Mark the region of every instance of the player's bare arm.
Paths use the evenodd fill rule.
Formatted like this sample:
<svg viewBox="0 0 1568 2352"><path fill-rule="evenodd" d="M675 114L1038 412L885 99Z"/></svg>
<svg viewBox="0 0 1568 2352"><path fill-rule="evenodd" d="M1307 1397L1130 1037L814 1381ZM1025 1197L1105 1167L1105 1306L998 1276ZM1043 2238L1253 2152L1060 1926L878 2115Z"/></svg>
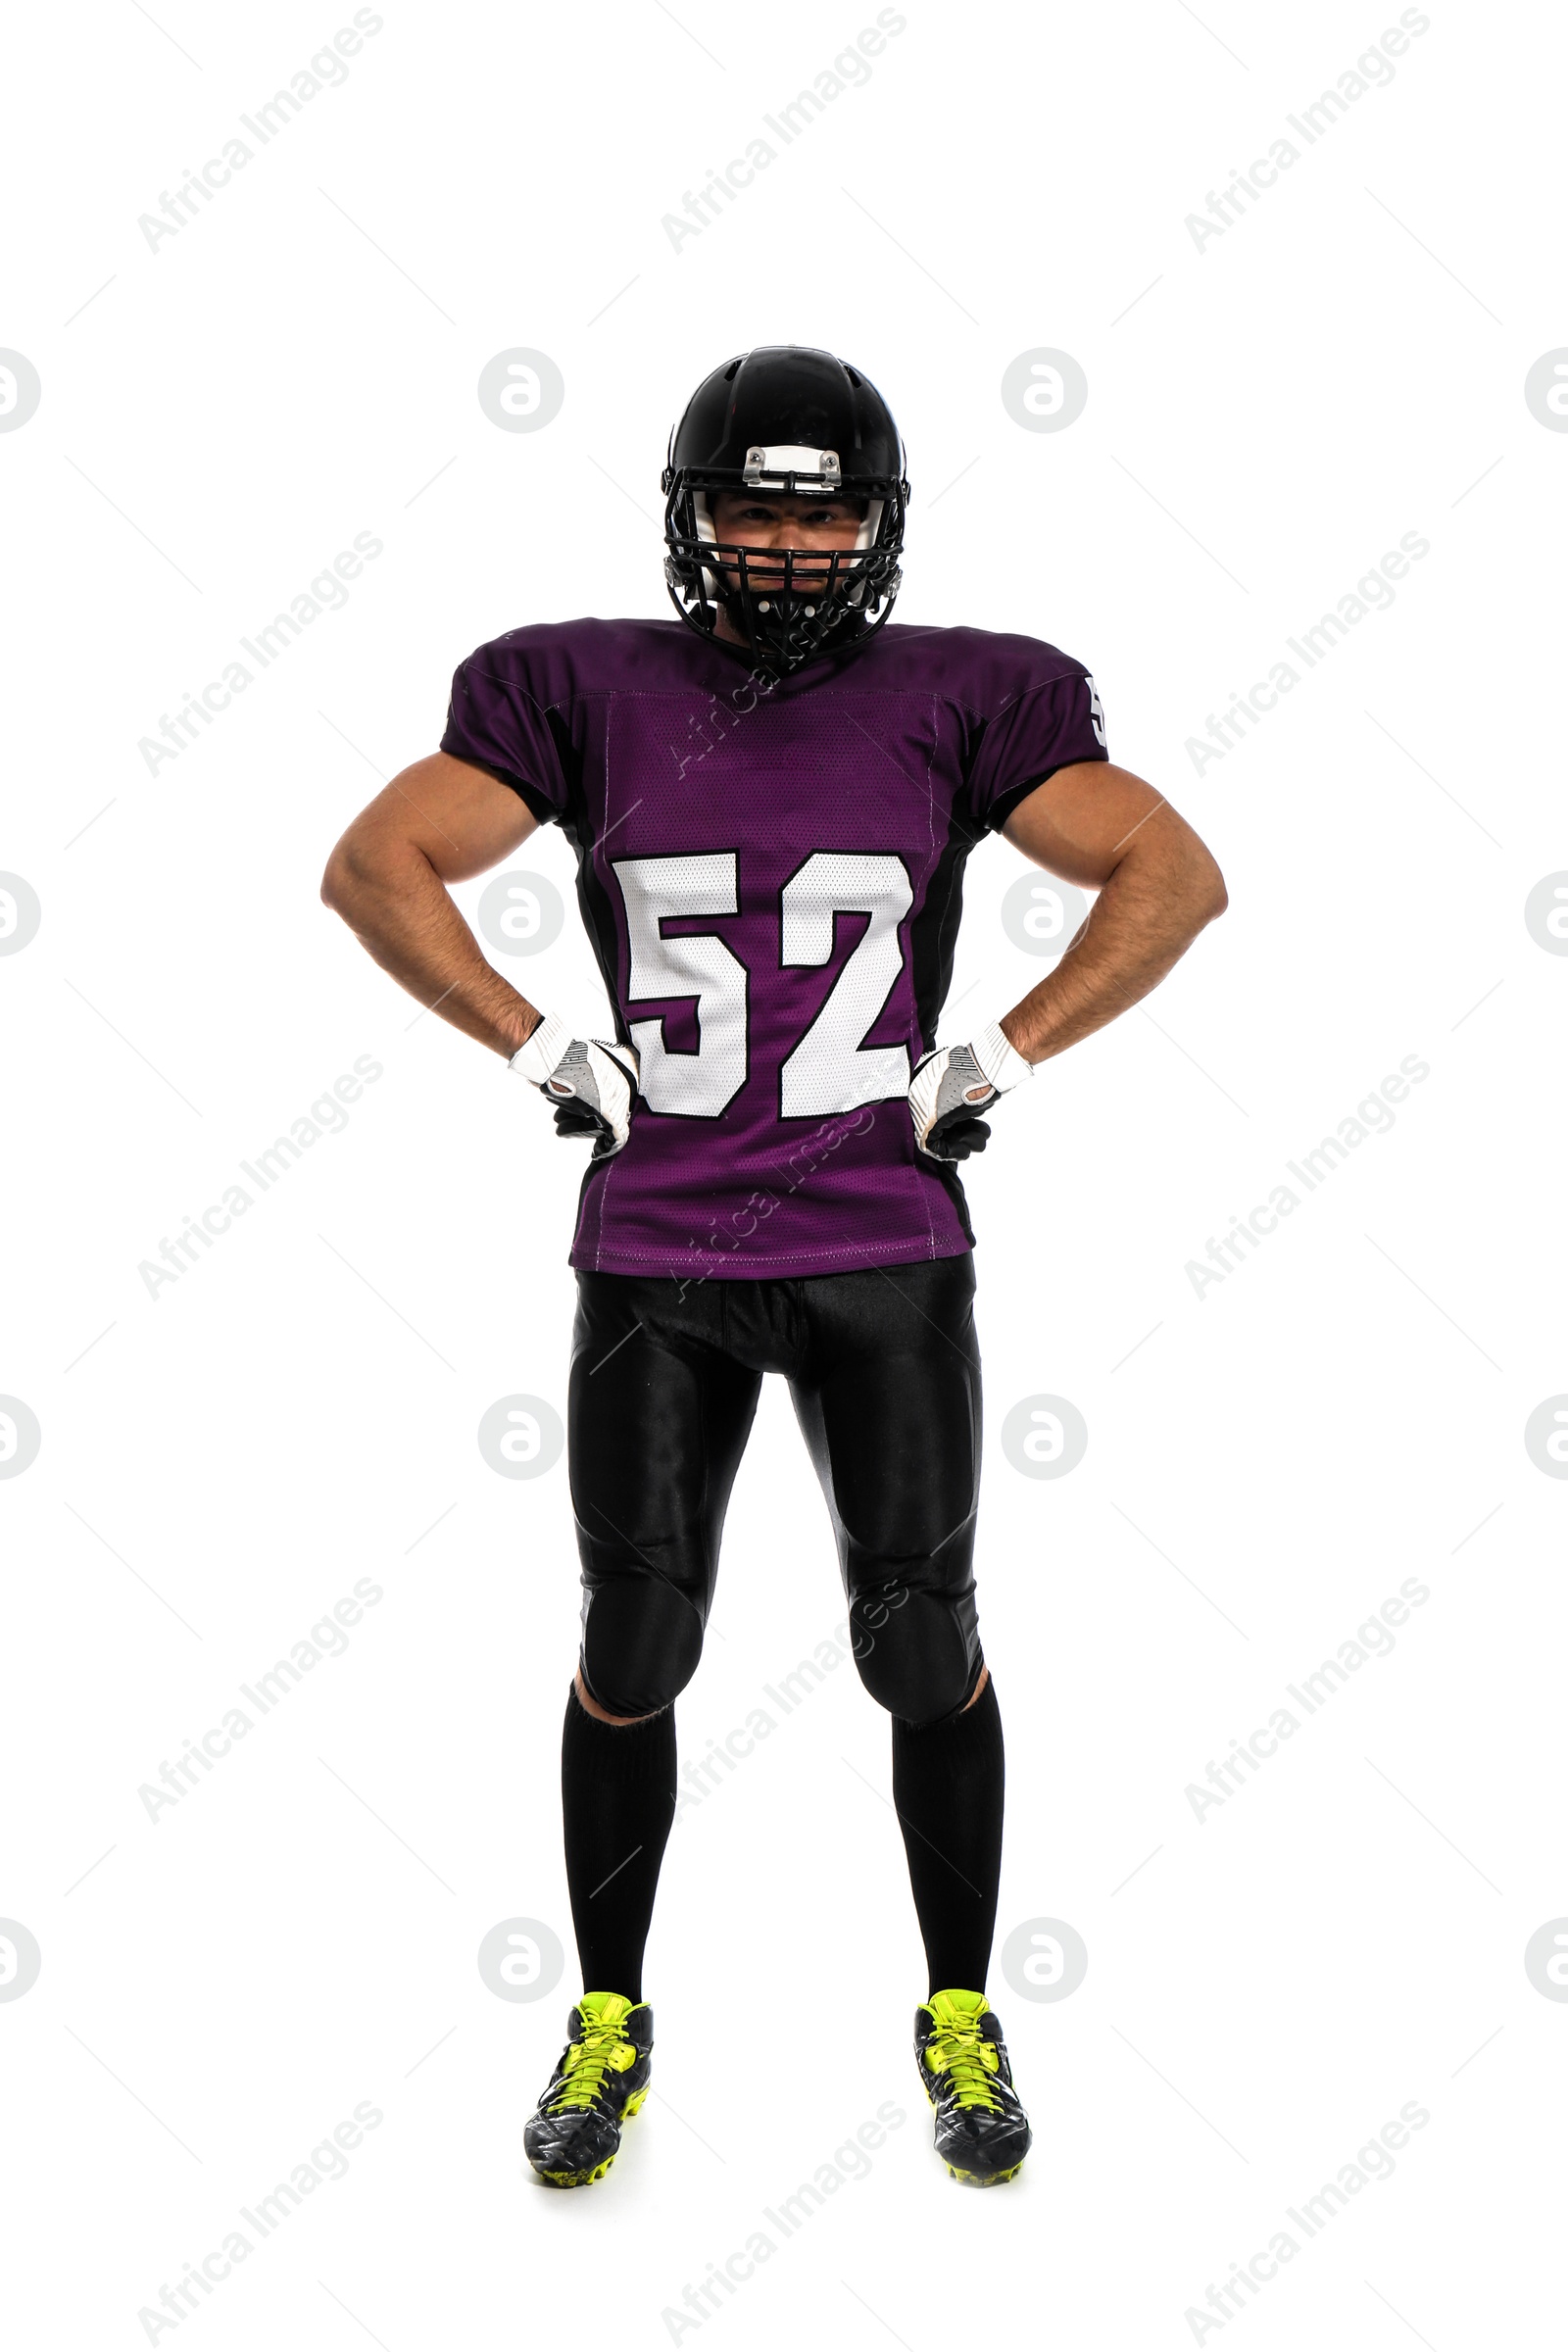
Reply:
<svg viewBox="0 0 1568 2352"><path fill-rule="evenodd" d="M543 1016L488 963L447 887L486 870L518 847L537 821L522 800L483 769L439 752L404 769L353 821L333 849L322 879L321 898L343 919L376 962L412 995L454 1026L510 1060Z"/></svg>
<svg viewBox="0 0 1568 2352"><path fill-rule="evenodd" d="M323 901L343 917L376 962L430 1010L497 1053L553 1104L558 1134L592 1138L595 1159L610 1157L625 1144L637 1080L637 1055L629 1046L574 1038L566 1021L534 1006L490 966L451 897L448 885L484 871L517 847L538 823L525 802L485 769L440 751L405 770L356 818L331 853L320 889Z"/></svg>
<svg viewBox="0 0 1568 2352"><path fill-rule="evenodd" d="M1019 800L998 829L1028 858L1063 879L1100 890L1090 917L1059 963L1017 1005L969 1042L929 1053L915 1069L909 1096L917 1148L934 1160L955 1163L986 1149L991 1132L982 1114L1050 1058L1109 1022L1156 986L1207 922L1224 910L1227 901L1220 869L1200 840L1152 785L1102 758L1065 762ZM1098 698L1091 685L1091 726L1101 735Z"/></svg>
<svg viewBox="0 0 1568 2352"><path fill-rule="evenodd" d="M1149 783L1115 764L1083 762L1061 768L1021 803L1003 827L1004 836L1035 863L1066 881L1100 891L1087 923L1058 964L999 1023L1011 1045L1030 1063L1039 1064L1102 1027L1156 987L1207 923L1224 911L1228 900L1220 868L1200 838Z"/></svg>

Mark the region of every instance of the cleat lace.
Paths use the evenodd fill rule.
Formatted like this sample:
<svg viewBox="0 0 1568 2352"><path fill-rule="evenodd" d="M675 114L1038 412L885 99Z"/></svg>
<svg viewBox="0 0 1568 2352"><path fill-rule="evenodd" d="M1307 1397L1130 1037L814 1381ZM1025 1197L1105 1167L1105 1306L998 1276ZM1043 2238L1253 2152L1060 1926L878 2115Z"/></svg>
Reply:
<svg viewBox="0 0 1568 2352"><path fill-rule="evenodd" d="M563 2087L550 2104L551 2113L593 2107L600 2095L607 2070L624 2071L637 2054L616 2026L591 2018L585 2021L581 2037L569 2046L564 2063Z"/></svg>
<svg viewBox="0 0 1568 2352"><path fill-rule="evenodd" d="M947 2074L952 2078L956 2104L963 2109L1002 2113L1002 2104L996 2094L993 2079L1000 2064L995 2044L983 2039L976 2027L943 2030L927 2047L927 2063L935 2074Z"/></svg>

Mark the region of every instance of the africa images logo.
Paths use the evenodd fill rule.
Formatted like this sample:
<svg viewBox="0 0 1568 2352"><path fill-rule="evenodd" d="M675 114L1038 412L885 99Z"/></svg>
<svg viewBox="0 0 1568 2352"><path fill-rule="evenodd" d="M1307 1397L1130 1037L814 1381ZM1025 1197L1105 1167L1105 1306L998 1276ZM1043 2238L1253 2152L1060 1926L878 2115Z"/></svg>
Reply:
<svg viewBox="0 0 1568 2352"><path fill-rule="evenodd" d="M1415 39L1430 29L1432 20L1417 8L1404 9L1397 27L1389 28L1316 99L1284 119L1302 143L1301 147L1282 132L1272 140L1266 157L1260 155L1243 172L1235 172L1225 189L1208 192L1206 214L1190 213L1183 221L1200 255L1243 219L1249 203L1255 205L1302 156L1303 150L1315 146L1357 102L1374 88L1387 87L1396 77L1395 59L1402 57Z"/></svg>
<svg viewBox="0 0 1568 2352"><path fill-rule="evenodd" d="M880 10L874 26L867 26L815 76L811 86L760 119L779 145L775 146L759 131L747 143L744 155L735 156L719 171L710 171L704 185L683 194L682 213L662 215L661 224L677 257L685 244L710 227L764 169L776 161L781 150L795 142L832 103L851 88L862 87L872 77L869 60L881 54L889 40L906 28L907 19L893 7Z"/></svg>

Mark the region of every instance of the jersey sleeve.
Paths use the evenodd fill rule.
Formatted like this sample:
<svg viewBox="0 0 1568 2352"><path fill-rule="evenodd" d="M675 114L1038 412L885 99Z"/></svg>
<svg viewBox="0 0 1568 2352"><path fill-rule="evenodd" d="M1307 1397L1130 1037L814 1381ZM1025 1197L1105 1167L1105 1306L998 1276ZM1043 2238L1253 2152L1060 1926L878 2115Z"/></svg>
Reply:
<svg viewBox="0 0 1568 2352"><path fill-rule="evenodd" d="M1000 830L1014 808L1037 785L1062 766L1084 761L1104 761L1108 759L1103 711L1093 677L1077 669L1012 694L986 723L970 776L971 808L978 823L987 830Z"/></svg>
<svg viewBox="0 0 1568 2352"><path fill-rule="evenodd" d="M487 770L518 794L541 824L560 819L566 807L567 789L561 749L551 723L551 711L534 696L521 673L519 658L499 646L482 646L455 671L446 727L439 747L444 753Z"/></svg>

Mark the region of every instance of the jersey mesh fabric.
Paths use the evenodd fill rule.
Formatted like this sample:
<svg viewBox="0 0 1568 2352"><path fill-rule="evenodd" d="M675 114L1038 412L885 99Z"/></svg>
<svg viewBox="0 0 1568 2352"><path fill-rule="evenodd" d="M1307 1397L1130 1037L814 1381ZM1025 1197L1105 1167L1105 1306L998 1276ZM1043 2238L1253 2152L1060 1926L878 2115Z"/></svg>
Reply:
<svg viewBox="0 0 1568 2352"><path fill-rule="evenodd" d="M950 977L967 854L1037 783L1064 764L1106 758L1098 696L1082 665L1037 639L889 625L857 655L830 654L770 688L720 645L705 645L678 621L581 621L516 630L481 648L458 669L442 750L492 771L568 835L579 861L579 901L622 1038L639 1048L643 1080L625 1149L585 1175L570 1263L585 1270L762 1279L959 1254L974 1242L958 1176L917 1155L906 1097L912 1066L931 1045Z"/></svg>

